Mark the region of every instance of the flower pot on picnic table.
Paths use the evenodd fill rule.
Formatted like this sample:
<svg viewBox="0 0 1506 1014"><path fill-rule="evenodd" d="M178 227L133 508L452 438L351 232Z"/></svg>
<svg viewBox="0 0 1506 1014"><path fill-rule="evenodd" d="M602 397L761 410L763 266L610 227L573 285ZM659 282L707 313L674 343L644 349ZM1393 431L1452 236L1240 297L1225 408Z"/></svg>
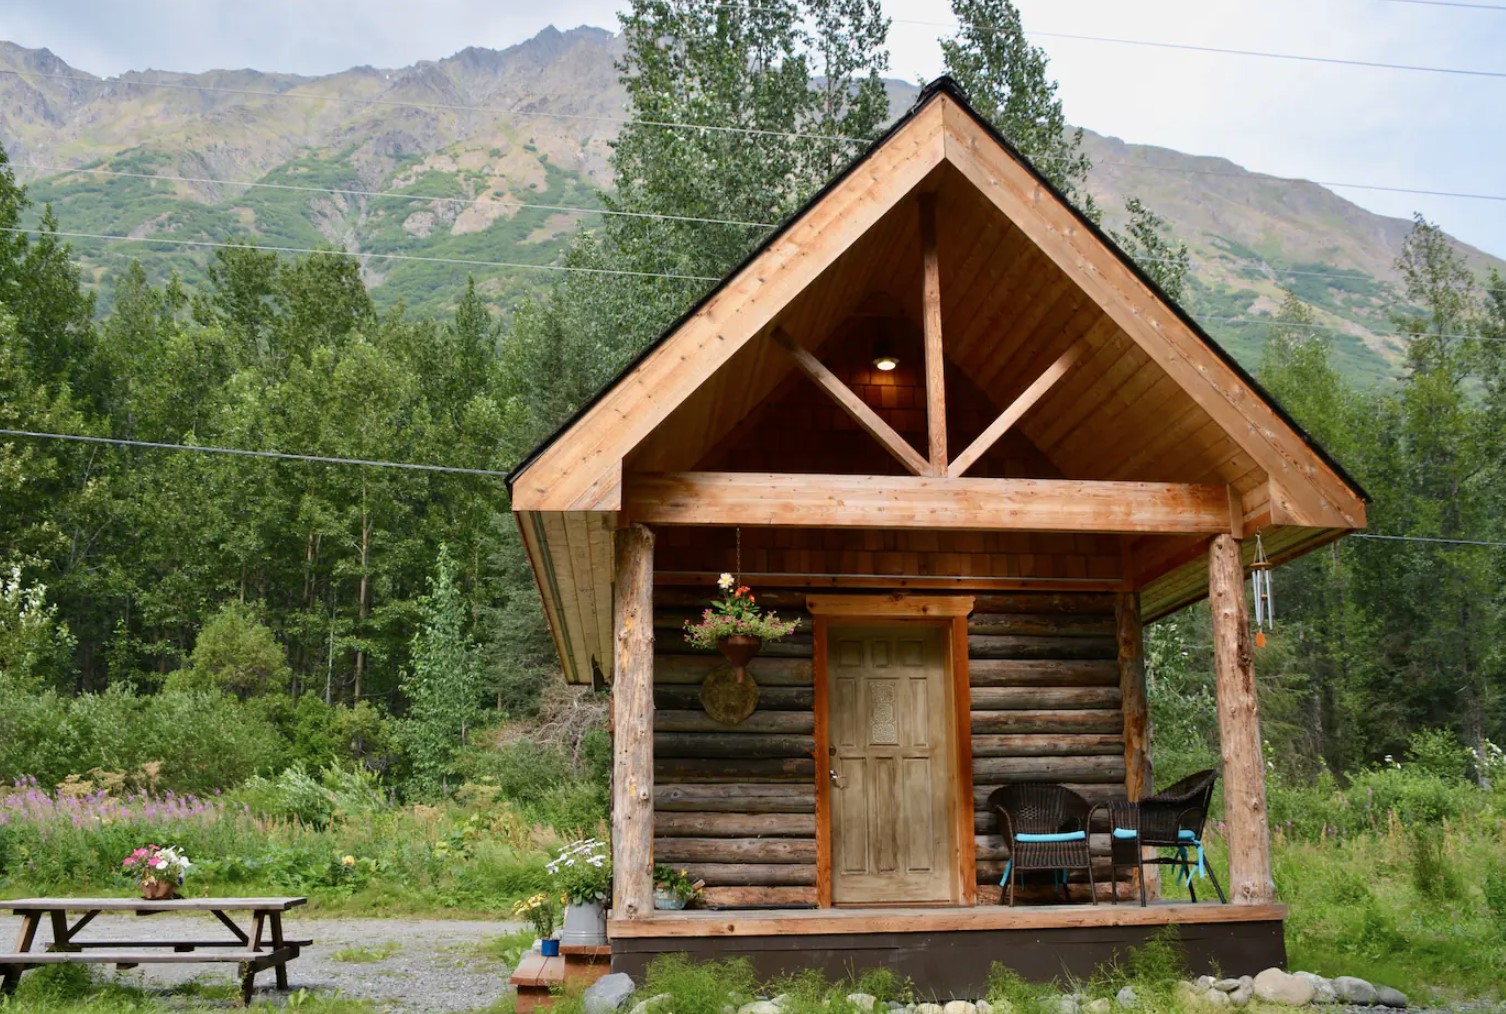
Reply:
<svg viewBox="0 0 1506 1014"><path fill-rule="evenodd" d="M168 880L149 878L140 882L140 890L144 900L170 900L175 896L178 885Z"/></svg>
<svg viewBox="0 0 1506 1014"><path fill-rule="evenodd" d="M563 927L559 939L559 943L568 946L601 946L607 943L605 913L601 901L571 902L565 906Z"/></svg>

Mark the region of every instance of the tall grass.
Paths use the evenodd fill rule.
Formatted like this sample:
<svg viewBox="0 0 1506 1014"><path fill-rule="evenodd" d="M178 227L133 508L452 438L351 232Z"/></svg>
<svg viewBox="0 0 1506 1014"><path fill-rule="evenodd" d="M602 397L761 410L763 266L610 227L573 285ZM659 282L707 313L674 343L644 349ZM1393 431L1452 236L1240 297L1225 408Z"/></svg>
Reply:
<svg viewBox="0 0 1506 1014"><path fill-rule="evenodd" d="M337 805L329 818L319 822L255 811L249 804L222 797L204 800L141 792L118 798L95 792L78 796L45 792L33 784L22 784L0 798L0 891L9 896L25 894L127 894L135 887L120 865L129 851L148 842L179 845L196 865L184 889L185 895L308 894L316 906L329 910L375 914L423 912L500 913L514 901L547 887L546 851L562 839L556 830L535 824L485 792L439 805L396 805L386 801L347 808Z"/></svg>

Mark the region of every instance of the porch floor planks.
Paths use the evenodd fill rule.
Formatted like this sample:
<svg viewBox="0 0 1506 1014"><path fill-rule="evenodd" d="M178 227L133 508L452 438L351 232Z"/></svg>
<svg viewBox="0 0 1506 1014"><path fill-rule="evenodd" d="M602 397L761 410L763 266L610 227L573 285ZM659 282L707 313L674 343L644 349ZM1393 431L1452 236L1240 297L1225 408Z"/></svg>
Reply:
<svg viewBox="0 0 1506 1014"><path fill-rule="evenodd" d="M810 909L748 912L720 911L656 912L650 919L608 921L608 934L611 939L683 937L745 937L801 935L845 935L953 932L959 931L1177 925L1282 921L1288 916L1285 904L1244 905L1177 902L1157 902L1145 907L1125 902L1024 907L982 906L974 908L888 908Z"/></svg>

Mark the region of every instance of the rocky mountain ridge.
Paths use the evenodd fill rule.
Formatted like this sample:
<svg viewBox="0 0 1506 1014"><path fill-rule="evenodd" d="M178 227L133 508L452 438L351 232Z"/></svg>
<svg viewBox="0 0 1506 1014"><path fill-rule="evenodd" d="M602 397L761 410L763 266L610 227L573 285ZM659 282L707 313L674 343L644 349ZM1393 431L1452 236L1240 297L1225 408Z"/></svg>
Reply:
<svg viewBox="0 0 1506 1014"><path fill-rule="evenodd" d="M604 29L550 29L505 51L470 47L448 57L393 69L361 67L317 77L243 69L190 74L150 69L105 79L74 68L49 51L0 42L0 139L38 203L52 202L65 229L102 235L224 241L252 236L269 244L304 247L333 242L364 253L540 265L554 260L581 216L553 208L591 207L598 189L610 187L609 146L622 121L624 98L615 67L621 41ZM1246 360L1257 355L1264 328L1242 319L1270 312L1290 287L1314 306L1335 335L1340 361L1356 375L1375 379L1389 373L1399 350L1385 314L1396 305L1394 261L1411 223L1374 214L1316 184L1251 173L1228 161L1135 144L1089 133L1085 145L1095 165L1089 185L1114 227L1127 196L1138 195L1163 216L1193 252L1195 281L1189 307ZM451 303L464 281L465 270L431 261L367 260L378 298L433 311ZM79 239L76 248L104 285L129 256L139 256L158 274L174 268L194 275L205 255L178 247ZM538 286L544 271L474 267L479 283L505 307ZM895 81L890 90L898 109L914 98L915 86ZM1469 248L1475 267L1506 267L1500 259Z"/></svg>

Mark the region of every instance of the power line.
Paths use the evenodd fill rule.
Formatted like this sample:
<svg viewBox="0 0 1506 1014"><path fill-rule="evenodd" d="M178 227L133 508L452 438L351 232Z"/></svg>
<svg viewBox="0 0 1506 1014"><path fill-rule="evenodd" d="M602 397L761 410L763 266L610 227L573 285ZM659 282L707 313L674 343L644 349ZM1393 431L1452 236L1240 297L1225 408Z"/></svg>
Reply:
<svg viewBox="0 0 1506 1014"><path fill-rule="evenodd" d="M505 478L508 473L496 470L379 460L362 459L197 445L189 445L11 429L0 429L0 435L26 438L175 451L180 451L327 464L350 465L417 471Z"/></svg>
<svg viewBox="0 0 1506 1014"><path fill-rule="evenodd" d="M1182 43L1174 43L1048 31L1028 31L1024 34L1042 37L1162 49L1177 50L1324 64L1491 78L1506 78L1506 71L1500 71L1391 63L1387 62L1217 47Z"/></svg>
<svg viewBox="0 0 1506 1014"><path fill-rule="evenodd" d="M54 172L60 174L89 174L137 179L267 189L311 193L317 193L475 206L498 206L552 211L585 215L600 215L761 228L771 228L773 223L768 223L574 206L542 204L500 199L431 197L421 195L332 187L318 187L305 185L133 172L91 167L71 167L38 163L12 162L13 167Z"/></svg>
<svg viewBox="0 0 1506 1014"><path fill-rule="evenodd" d="M37 228L0 227L0 232L117 242L173 245L217 249L251 249L278 253L372 258L399 261L590 274L600 276L619 276L702 282L719 282L719 277L551 264L493 261L475 259L358 251L332 248L324 249L258 245L164 237L89 233L57 230L44 232Z"/></svg>
<svg viewBox="0 0 1506 1014"><path fill-rule="evenodd" d="M1385 0L1385 2L1410 4L1421 6L1449 7L1485 10L1506 12L1506 5L1471 2L1462 2L1462 0Z"/></svg>
<svg viewBox="0 0 1506 1014"><path fill-rule="evenodd" d="M482 112L513 117L596 121L674 129L698 130L766 137L821 140L863 145L871 142L871 138L788 130L777 130L691 122L640 120L604 114L569 114L450 103L429 103L384 99L348 99L337 96L272 92L179 82L104 80L85 75L68 75L0 68L0 73L23 77L51 77L94 84L117 83L128 86L227 93L256 97L363 105L376 104L399 108ZM1487 194L1340 181L1312 180L1275 176L1279 181L1310 182L1327 187L1472 200L1506 201L1506 194ZM1151 165L1119 160L1105 160L1094 164L1197 175L1241 177L1252 173ZM1046 153L1024 152L1025 156L1038 161L1051 161L1067 158ZM763 223L711 220L721 224L759 226ZM952 27L942 23L910 20L906 23ZM1177 44L1145 42L1144 45L1190 48ZM239 181L219 181L229 185L262 185ZM1477 72L1506 77L1506 72ZM1085 36L1064 36L1074 38L1098 38ZM1132 40L1106 40L1136 43ZM199 182L187 177L187 182Z"/></svg>
<svg viewBox="0 0 1506 1014"><path fill-rule="evenodd" d="M1024 35L1031 36L1220 54L1373 68L1497 78L1506 78L1506 71L1495 71L1419 65L1250 50L1071 33L1024 29ZM1485 9L1506 10L1496 5L1468 3L1458 0L1391 0L1435 6L1481 7ZM940 28L956 31L961 27L960 23L898 18L889 18L893 22ZM778 9L734 4L713 4L723 9L762 10L778 11Z"/></svg>
<svg viewBox="0 0 1506 1014"><path fill-rule="evenodd" d="M123 78L103 79L88 75L27 71L11 68L0 68L0 73L20 77L54 78L96 85L127 86L195 91L294 101L312 101L364 107L375 105L432 111L481 112L524 118L576 121L608 122L674 129L692 129L712 132L769 137L792 137L860 144L868 143L868 139L840 135L687 122L644 120L606 114L576 114L451 103L424 102L376 98L348 98L334 95L268 91L176 82L127 80Z"/></svg>
<svg viewBox="0 0 1506 1014"><path fill-rule="evenodd" d="M1387 535L1366 533L1352 533L1349 538L1403 542L1409 542L1497 548L1506 548L1506 542L1432 537Z"/></svg>
<svg viewBox="0 0 1506 1014"><path fill-rule="evenodd" d="M310 255L326 255L467 266L541 270L568 273L714 283L722 281L721 277L549 264L537 264L328 249L270 246L164 237L88 233L58 230L45 232L36 228L0 227L0 232L33 235L46 235L66 238L217 249L257 250L278 253ZM1499 337L1469 333L1442 333L1365 329L1372 336L1456 338L1491 342L1506 341L1506 337ZM1233 316L1223 317L1195 316L1200 322L1241 323L1268 325L1285 323L1272 318L1251 316ZM1292 325L1358 336L1342 327L1313 322Z"/></svg>
<svg viewBox="0 0 1506 1014"><path fill-rule="evenodd" d="M12 429L0 429L0 436L84 443L88 444L224 455L312 463L384 468L412 471L505 478L508 473L497 470L370 459L363 459L198 445L191 445ZM1506 548L1506 542L1418 536L1406 536L1365 533L1351 533L1350 538L1396 542L1408 542L1496 548Z"/></svg>
<svg viewBox="0 0 1506 1014"><path fill-rule="evenodd" d="M1283 321L1273 317L1243 316L1217 317L1194 315L1194 319L1200 322L1246 323L1287 326L1299 330L1304 328L1329 331L1361 337L1339 326L1312 322ZM1434 338L1476 340L1490 342L1506 342L1506 336L1495 336L1466 332L1436 332L1389 330L1376 330L1364 328L1370 335L1409 338Z"/></svg>

